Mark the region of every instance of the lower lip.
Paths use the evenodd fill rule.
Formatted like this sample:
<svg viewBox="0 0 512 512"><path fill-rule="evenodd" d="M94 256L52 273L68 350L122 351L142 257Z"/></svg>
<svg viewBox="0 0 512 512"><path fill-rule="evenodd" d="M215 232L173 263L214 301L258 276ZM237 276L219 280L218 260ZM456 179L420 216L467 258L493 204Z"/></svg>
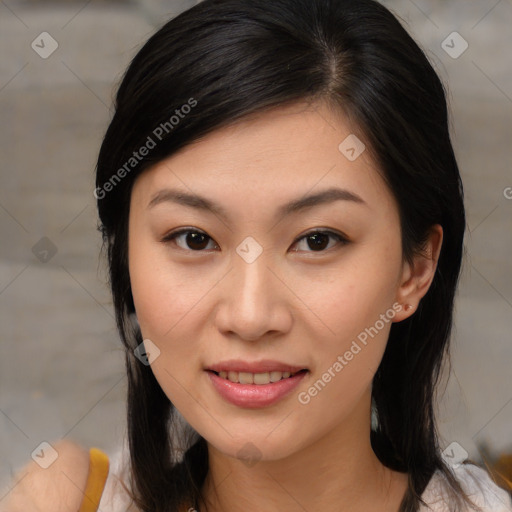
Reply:
<svg viewBox="0 0 512 512"><path fill-rule="evenodd" d="M259 408L273 405L290 393L294 389L295 389L308 372L300 372L291 377L272 383L260 385L234 383L227 379L222 378L211 371L207 371L211 381L217 391L224 399L233 404L240 407L251 408Z"/></svg>

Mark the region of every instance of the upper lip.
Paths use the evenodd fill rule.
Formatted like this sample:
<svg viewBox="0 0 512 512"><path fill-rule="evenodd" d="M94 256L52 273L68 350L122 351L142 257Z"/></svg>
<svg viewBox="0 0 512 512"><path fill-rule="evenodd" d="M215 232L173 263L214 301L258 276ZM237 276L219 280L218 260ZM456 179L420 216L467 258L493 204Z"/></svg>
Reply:
<svg viewBox="0 0 512 512"><path fill-rule="evenodd" d="M220 362L206 367L206 370L210 370L218 373L222 371L230 372L229 371L253 373L263 373L275 371L295 373L307 368L304 366L298 366L272 360L263 360L255 362L251 362L239 360L228 360L226 361Z"/></svg>

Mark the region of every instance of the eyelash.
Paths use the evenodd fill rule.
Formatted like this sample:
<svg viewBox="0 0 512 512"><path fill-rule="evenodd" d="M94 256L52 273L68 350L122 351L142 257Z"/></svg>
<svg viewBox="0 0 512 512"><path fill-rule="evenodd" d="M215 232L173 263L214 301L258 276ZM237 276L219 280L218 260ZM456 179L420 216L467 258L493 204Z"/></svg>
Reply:
<svg viewBox="0 0 512 512"><path fill-rule="evenodd" d="M349 240L345 236L330 230L313 230L296 239L293 243L294 246L303 239L316 234L320 234L327 235L337 240L342 246L348 244ZM183 228L173 232L169 233L164 236L161 241L164 243L168 243L174 241L179 236L183 234L194 233L204 235L211 240L213 239L203 232L195 229ZM201 252L206 252L206 250L200 250L184 249L179 246L179 249L187 251L200 253ZM331 248L318 251L309 250L304 252L319 253L327 252L333 248ZM294 250L294 252L299 252L301 251Z"/></svg>

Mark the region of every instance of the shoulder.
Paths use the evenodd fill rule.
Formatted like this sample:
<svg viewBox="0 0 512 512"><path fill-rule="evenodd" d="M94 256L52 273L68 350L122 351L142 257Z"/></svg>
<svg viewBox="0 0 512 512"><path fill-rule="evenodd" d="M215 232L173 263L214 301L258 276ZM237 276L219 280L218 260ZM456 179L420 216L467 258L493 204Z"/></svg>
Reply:
<svg viewBox="0 0 512 512"><path fill-rule="evenodd" d="M463 464L454 470L461 484L468 495L475 503L478 506L493 512L512 512L512 506L511 497L507 491L496 485L486 470L475 465L470 463Z"/></svg>
<svg viewBox="0 0 512 512"><path fill-rule="evenodd" d="M89 454L88 450L73 442L66 440L62 440L51 444L57 453L57 457L53 463L45 469L33 461L29 463L18 472L10 486L11 490L1 503L0 512L66 512L79 509L87 481L89 466Z"/></svg>
<svg viewBox="0 0 512 512"><path fill-rule="evenodd" d="M468 463L452 468L452 472L469 498L477 506L481 508L482 512L512 512L512 504L511 497L508 492L496 485L487 471L471 463ZM429 483L422 497L429 507L419 509L423 512L450 512L449 504L447 500L446 485L444 478L440 472L436 472Z"/></svg>

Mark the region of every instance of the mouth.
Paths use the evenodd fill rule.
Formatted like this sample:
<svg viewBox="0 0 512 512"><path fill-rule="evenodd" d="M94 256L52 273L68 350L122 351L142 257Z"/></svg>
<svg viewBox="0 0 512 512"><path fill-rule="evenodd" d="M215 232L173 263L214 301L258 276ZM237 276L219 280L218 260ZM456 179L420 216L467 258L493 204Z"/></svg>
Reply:
<svg viewBox="0 0 512 512"><path fill-rule="evenodd" d="M245 384L264 385L277 382L291 378L299 374L306 373L308 369L302 369L300 370L291 372L289 371L275 371L255 373L239 371L231 371L221 370L223 371L206 370L212 373L223 379L228 380L233 383Z"/></svg>
<svg viewBox="0 0 512 512"><path fill-rule="evenodd" d="M223 399L232 404L239 407L252 409L266 407L276 404L293 392L310 371L306 368L302 368L272 361L261 361L257 363L248 363L241 361L228 361L205 369L213 388Z"/></svg>

